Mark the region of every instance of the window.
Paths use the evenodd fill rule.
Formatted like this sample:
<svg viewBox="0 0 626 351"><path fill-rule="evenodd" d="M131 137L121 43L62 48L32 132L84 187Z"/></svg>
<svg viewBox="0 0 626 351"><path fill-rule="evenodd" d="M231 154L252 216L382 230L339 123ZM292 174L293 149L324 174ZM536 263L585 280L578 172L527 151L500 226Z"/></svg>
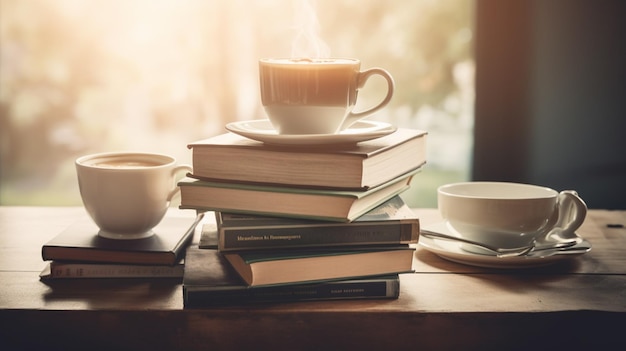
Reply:
<svg viewBox="0 0 626 351"><path fill-rule="evenodd" d="M290 56L294 42L301 48L302 43L294 40L302 30L318 29L311 32L330 49L331 56L360 58L364 69L376 66L387 68L395 78L397 91L390 105L370 118L390 122L402 127L425 129L429 132L429 163L404 197L411 206L436 206L436 187L442 183L468 179L472 141L474 85L472 2L460 0L396 0L392 1L322 0L314 2L286 0L248 1L243 0L187 1L163 0L82 0L32 1L0 0L0 132L1 138L0 205L81 205L73 162L77 156L89 153L122 150L136 150L167 153L186 163L192 162L187 143L224 132L224 124L234 120L265 118L260 104L257 63L259 57ZM374 104L385 84L381 81L361 92L359 105Z"/></svg>

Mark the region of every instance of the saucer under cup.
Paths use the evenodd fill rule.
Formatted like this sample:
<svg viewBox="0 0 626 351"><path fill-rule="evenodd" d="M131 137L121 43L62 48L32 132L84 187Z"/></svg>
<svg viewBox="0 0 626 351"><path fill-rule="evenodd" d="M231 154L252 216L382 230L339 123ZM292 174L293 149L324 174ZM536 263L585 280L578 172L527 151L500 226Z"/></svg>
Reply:
<svg viewBox="0 0 626 351"><path fill-rule="evenodd" d="M420 246L446 260L467 265L489 268L504 269L521 269L541 267L573 258L584 254L590 251L592 247L590 242L583 239L577 245L563 249L546 250L534 252L529 255L500 257L496 256L493 252L489 253L473 252L469 250L458 242L424 235L420 235L419 242ZM444 222L438 222L422 228L422 232L431 232L440 233L453 236L454 234L449 229Z"/></svg>
<svg viewBox="0 0 626 351"><path fill-rule="evenodd" d="M329 146L355 144L359 142L375 139L391 134L398 129L394 126L384 122L364 120L357 121L356 123L336 134L315 134L299 135L279 134L268 119L232 122L226 125L226 129L236 134L268 144L284 146Z"/></svg>

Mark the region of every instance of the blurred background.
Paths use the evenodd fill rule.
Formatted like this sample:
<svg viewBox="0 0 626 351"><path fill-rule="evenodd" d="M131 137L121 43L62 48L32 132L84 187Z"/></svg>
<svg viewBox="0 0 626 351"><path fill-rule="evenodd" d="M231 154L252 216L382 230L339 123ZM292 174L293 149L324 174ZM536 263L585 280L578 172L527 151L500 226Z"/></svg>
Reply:
<svg viewBox="0 0 626 351"><path fill-rule="evenodd" d="M313 55L320 46L328 48L331 56L360 58L364 69L376 66L386 68L396 78L396 93L389 107L369 118L407 127L427 130L430 134L427 166L404 197L411 206L436 207L436 187L441 184L468 179L470 174L474 99L473 2L464 0L404 0L380 1L341 0L267 0L261 1L228 0L0 0L0 205L81 205L73 161L80 155L97 152L128 150L168 153L186 163L192 162L187 143L225 132L224 125L230 121L266 118L260 103L257 60L262 57L281 57ZM372 79L360 94L358 109L375 104L384 92L385 84Z"/></svg>
<svg viewBox="0 0 626 351"><path fill-rule="evenodd" d="M626 209L626 21L626 0L389 0L258 0L0 0L0 205L81 205L73 162L80 155L102 151L129 150L168 153L187 163L192 159L186 144L225 132L224 125L230 121L266 118L260 103L257 60L262 57L317 55L327 50L328 55L360 58L363 69L376 66L387 68L395 78L397 91L389 106L368 118L429 131L428 163L403 198L413 207L436 207L436 187L445 183L468 180L500 180L538 184L561 190L576 189L591 208ZM360 94L358 109L375 104L386 89L383 81L370 80Z"/></svg>

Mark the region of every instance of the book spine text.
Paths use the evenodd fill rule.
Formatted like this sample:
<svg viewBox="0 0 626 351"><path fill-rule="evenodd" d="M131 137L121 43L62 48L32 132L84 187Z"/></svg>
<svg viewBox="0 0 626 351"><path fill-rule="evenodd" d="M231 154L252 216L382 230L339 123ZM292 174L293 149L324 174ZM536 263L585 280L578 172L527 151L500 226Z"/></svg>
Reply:
<svg viewBox="0 0 626 351"><path fill-rule="evenodd" d="M219 248L222 252L266 249L296 248L338 246L405 244L410 243L413 231L417 230L415 224L408 223L368 224L361 225L354 223L348 225L340 226L281 228L251 228L245 229L241 228L233 229L224 228L220 229Z"/></svg>

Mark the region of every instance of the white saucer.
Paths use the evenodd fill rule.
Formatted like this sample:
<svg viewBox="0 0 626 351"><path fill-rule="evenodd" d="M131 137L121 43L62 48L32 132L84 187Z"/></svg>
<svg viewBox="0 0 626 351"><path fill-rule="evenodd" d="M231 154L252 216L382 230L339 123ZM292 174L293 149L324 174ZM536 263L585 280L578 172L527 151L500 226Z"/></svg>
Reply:
<svg viewBox="0 0 626 351"><path fill-rule="evenodd" d="M344 130L337 134L314 134L292 135L278 134L268 119L256 120L233 122L226 125L226 129L232 132L248 138L269 144L280 145L317 145L340 144L352 144L382 137L392 133L398 129L387 123L375 121L370 121L364 120L355 122L352 126Z"/></svg>
<svg viewBox="0 0 626 351"><path fill-rule="evenodd" d="M591 250L591 245L589 241L585 240L569 249L581 249L572 251L564 250L558 251L551 255L542 255L540 251L535 252L531 255L527 256L511 257L497 257L493 255L480 254L467 251L462 248L459 242L442 239L432 238L424 236L420 236L419 241L420 246L444 259L455 262L480 267L504 269L517 269L539 267L555 263L572 257L581 255ZM448 234L445 224L439 223L434 225L424 227L422 231L431 231Z"/></svg>

